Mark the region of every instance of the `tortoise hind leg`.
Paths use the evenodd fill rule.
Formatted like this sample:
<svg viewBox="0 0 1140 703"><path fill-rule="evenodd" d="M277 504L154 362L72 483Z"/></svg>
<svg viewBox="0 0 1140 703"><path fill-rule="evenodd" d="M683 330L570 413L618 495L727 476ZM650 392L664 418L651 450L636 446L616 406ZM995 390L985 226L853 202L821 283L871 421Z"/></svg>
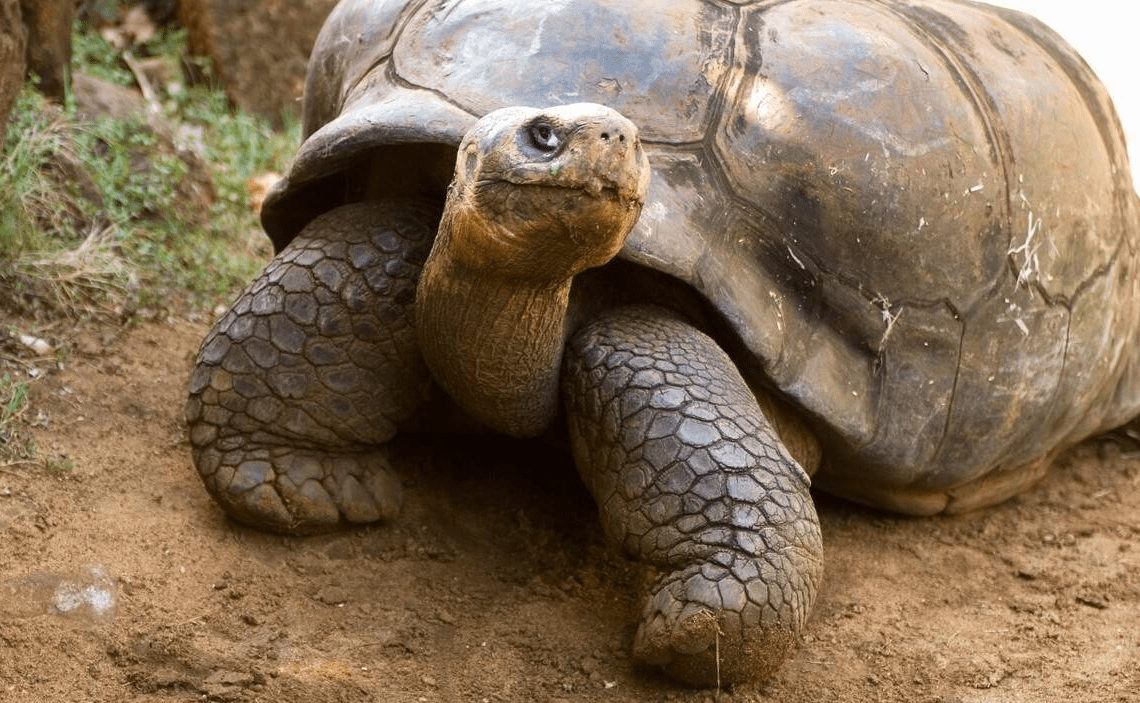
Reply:
<svg viewBox="0 0 1140 703"><path fill-rule="evenodd" d="M417 201L396 200L344 206L316 218L255 279L203 341L191 379L187 415L195 465L209 492L231 517L258 527L293 533L321 531L345 522L367 522L394 517L400 506L400 485L389 468L383 444L395 434L397 423L411 415L426 399L431 380L417 348L411 317L415 286L439 219L438 207Z"/></svg>
<svg viewBox="0 0 1140 703"><path fill-rule="evenodd" d="M704 685L763 678L771 674L787 654L813 602L822 572L821 538L806 473L793 460L732 362L713 340L666 310L635 306L608 312L573 335L564 364L564 395L573 451L581 474L598 503L607 534L631 556L665 567L646 603L635 643L635 656L688 683Z"/></svg>

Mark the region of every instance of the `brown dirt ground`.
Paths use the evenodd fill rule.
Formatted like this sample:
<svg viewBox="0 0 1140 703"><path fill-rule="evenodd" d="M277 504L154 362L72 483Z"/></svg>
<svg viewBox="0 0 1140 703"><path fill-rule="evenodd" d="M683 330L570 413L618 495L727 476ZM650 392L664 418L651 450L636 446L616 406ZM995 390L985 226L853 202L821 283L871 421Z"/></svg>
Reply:
<svg viewBox="0 0 1140 703"><path fill-rule="evenodd" d="M910 520L818 496L827 558L826 582L797 650L772 681L719 692L685 690L634 664L628 656L645 573L606 549L591 503L566 460L546 448L490 441L453 440L403 449L407 502L398 523L312 538L291 538L257 532L228 522L207 497L192 469L181 415L185 382L204 324L181 319L140 325L119 334L83 333L63 367L33 385L37 447L51 462L0 467L0 701L535 701L716 701L996 703L1010 701L1140 701L1140 454L1134 444L1100 438L1067 453L1038 488L1003 505L960 517ZM99 613L111 593L115 607Z"/></svg>

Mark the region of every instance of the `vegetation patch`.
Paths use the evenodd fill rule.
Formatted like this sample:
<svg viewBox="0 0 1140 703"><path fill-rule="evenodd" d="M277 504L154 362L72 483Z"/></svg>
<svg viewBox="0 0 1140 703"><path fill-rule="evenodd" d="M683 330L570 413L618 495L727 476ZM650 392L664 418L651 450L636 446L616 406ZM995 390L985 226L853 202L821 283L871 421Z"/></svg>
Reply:
<svg viewBox="0 0 1140 703"><path fill-rule="evenodd" d="M35 455L35 446L24 430L25 424L20 421L21 415L26 411L28 404L26 383L15 380L9 372L2 372L0 376L0 466L26 461Z"/></svg>
<svg viewBox="0 0 1140 703"><path fill-rule="evenodd" d="M142 310L168 310L173 301L193 307L212 306L254 275L270 252L249 203L246 183L260 174L282 170L298 141L296 125L276 133L264 119L232 109L221 91L208 82L190 86L182 75L186 65L184 29L160 30L145 42L118 49L98 34L80 30L74 36L73 89L65 106L51 105L29 82L16 101L0 161L0 196L9 206L0 211L0 290L18 315L34 312L34 317L112 315L126 320ZM115 102L100 95L96 106L89 105L91 91L107 93L130 109L106 110L101 104ZM205 66L195 66L196 74L209 76Z"/></svg>
<svg viewBox="0 0 1140 703"><path fill-rule="evenodd" d="M296 122L275 131L266 119L233 109L206 66L187 56L185 30L170 27L132 35L97 30L78 22L73 37L72 80L65 105L50 103L30 80L16 99L0 155L0 305L0 468L34 463L56 472L67 471L70 460L37 456L31 429L51 422L33 407L36 381L65 366L80 329L90 324L118 329L135 321L183 314L198 317L229 301L272 255L247 184L259 187L285 169L300 139Z"/></svg>

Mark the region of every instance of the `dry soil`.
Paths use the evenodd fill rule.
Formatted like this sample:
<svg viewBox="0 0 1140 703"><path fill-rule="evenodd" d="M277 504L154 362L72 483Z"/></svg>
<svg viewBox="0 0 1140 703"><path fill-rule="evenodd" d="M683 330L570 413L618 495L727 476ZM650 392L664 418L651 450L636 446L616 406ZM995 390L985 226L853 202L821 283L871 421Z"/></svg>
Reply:
<svg viewBox="0 0 1140 703"><path fill-rule="evenodd" d="M180 319L139 325L121 333L86 330L64 363L32 386L37 462L0 466L0 701L381 701L562 702L707 701L999 703L1010 701L1119 702L1140 700L1140 453L1133 442L1101 438L1069 451L1036 489L1001 506L954 518L906 519L817 495L827 557L826 581L797 650L772 681L719 691L681 689L628 657L646 572L607 549L591 503L565 457L546 447L464 438L409 444L401 452L407 502L397 523L306 539L261 533L229 522L207 497L190 464L182 413L186 379L205 324Z"/></svg>

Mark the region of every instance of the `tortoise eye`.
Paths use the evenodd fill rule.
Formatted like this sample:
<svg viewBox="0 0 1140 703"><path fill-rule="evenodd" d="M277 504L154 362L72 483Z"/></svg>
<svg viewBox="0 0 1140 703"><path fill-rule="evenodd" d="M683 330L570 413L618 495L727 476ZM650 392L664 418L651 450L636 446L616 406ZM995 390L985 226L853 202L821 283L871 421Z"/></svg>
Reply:
<svg viewBox="0 0 1140 703"><path fill-rule="evenodd" d="M527 131L531 145L539 151L547 154L551 154L559 150L562 144L561 136L554 126L546 122L539 121L530 125Z"/></svg>

